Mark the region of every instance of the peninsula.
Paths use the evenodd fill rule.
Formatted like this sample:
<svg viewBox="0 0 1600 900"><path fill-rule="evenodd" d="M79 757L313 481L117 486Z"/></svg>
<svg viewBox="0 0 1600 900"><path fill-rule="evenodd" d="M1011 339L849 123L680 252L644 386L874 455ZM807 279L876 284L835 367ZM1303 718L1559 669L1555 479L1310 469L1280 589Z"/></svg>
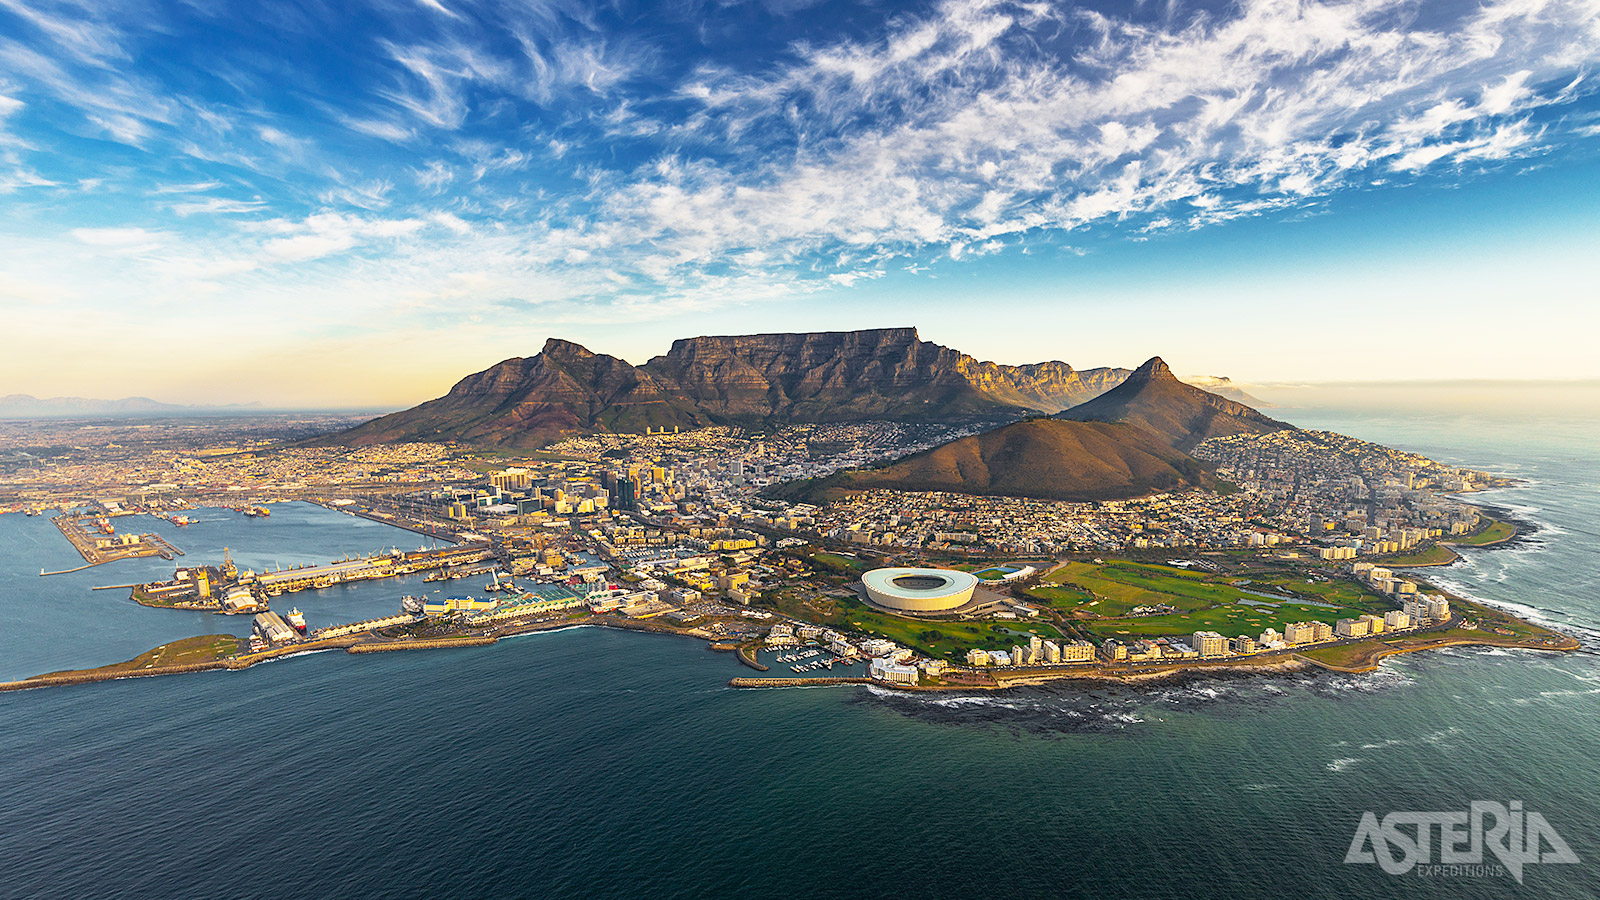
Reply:
<svg viewBox="0 0 1600 900"><path fill-rule="evenodd" d="M881 331L686 339L642 368L553 340L541 354L469 377L439 401L309 440L217 437L216 446L194 446L190 430L169 444L141 429L142 451L71 449L3 475L12 511L55 514L68 537L113 514L152 513L182 525L178 511L214 505L265 517L275 502L306 501L443 540L450 546L255 573L224 559L184 561L170 579L131 586L130 599L147 606L254 616L248 637L197 637L103 669L54 673L6 685L10 689L250 664L310 650L442 649L483 644L528 631L588 624L687 635L731 651L761 674L736 683L776 685L817 678L925 689L997 688L1060 678L1143 680L1190 672L1308 667L1362 672L1392 654L1467 643L1546 650L1573 650L1573 639L1434 586L1409 568L1450 562L1459 548L1513 540L1516 530L1462 497L1509 481L1333 433L1302 430L1177 379L1158 356L1131 370L1074 371L1063 363L1000 367L918 339L912 328ZM423 574L428 581L469 582L451 596L395 597L394 613L311 630L277 598L345 582ZM910 570L915 584L971 586L900 608L877 572Z"/></svg>

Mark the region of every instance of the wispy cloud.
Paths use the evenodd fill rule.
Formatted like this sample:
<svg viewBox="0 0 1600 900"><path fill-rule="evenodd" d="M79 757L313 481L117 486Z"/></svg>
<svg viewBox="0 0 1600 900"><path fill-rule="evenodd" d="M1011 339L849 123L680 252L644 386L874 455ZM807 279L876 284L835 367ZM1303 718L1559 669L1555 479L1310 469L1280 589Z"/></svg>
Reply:
<svg viewBox="0 0 1600 900"><path fill-rule="evenodd" d="M213 304L220 282L240 304L294 295L369 314L386 303L408 322L514 302L553 321L604 306L620 315L653 316L867 285L889 271L925 276L1046 244L1064 248L1086 233L1142 239L1246 218L1305 214L1346 190L1466 181L1540 155L1590 145L1598 135L1587 71L1600 59L1600 9L1593 0L1495 0L1469 5L1411 0L1248 0L1207 11L1139 3L1100 13L1078 5L997 0L947 0L831 31L819 20L777 42L766 31L793 23L773 17L758 34L737 31L749 10L664 8L651 18L566 0L535 4L422 0L367 8L358 38L339 28L343 8L273 13L256 35L214 28L202 10L0 0L0 194L56 217L62 246L107 257L163 236L161 248L118 256L106 292L147 277L172 299L190 288Z"/></svg>

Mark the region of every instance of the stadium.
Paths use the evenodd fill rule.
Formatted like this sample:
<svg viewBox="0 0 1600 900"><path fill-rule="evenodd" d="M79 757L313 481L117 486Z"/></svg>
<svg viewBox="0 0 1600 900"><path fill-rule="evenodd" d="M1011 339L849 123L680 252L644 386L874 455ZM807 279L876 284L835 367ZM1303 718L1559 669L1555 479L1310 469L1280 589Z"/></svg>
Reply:
<svg viewBox="0 0 1600 900"><path fill-rule="evenodd" d="M888 611L909 615L943 614L952 612L968 603L978 582L973 575L960 571L930 568L879 568L864 573L861 580L870 603Z"/></svg>

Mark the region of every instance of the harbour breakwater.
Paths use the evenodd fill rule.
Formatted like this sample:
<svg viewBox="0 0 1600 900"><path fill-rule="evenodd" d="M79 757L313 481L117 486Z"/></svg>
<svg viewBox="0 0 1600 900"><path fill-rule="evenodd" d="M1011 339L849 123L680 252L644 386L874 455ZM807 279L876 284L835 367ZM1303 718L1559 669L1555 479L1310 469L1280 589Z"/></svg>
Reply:
<svg viewBox="0 0 1600 900"><path fill-rule="evenodd" d="M147 669L88 671L36 676L22 681L0 682L0 692L16 691L47 687L92 683L127 678L137 678L161 675L190 673L220 669L235 668L226 661L220 661L151 667Z"/></svg>
<svg viewBox="0 0 1600 900"><path fill-rule="evenodd" d="M470 637L425 640L389 641L354 644L346 649L350 653L367 653L404 650L442 649L456 647L490 645L498 642L498 638L489 636L474 636Z"/></svg>
<svg viewBox="0 0 1600 900"><path fill-rule="evenodd" d="M850 677L809 677L787 678L782 677L768 678L736 677L729 680L729 686L739 688L794 687L851 684L883 684L866 677L852 676Z"/></svg>

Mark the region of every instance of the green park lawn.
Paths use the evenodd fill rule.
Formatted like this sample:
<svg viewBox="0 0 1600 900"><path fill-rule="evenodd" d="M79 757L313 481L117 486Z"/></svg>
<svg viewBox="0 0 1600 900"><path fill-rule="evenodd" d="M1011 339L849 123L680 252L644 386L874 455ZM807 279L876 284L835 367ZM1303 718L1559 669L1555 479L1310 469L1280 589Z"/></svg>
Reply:
<svg viewBox="0 0 1600 900"><path fill-rule="evenodd" d="M1456 559L1457 555L1447 547L1440 544L1434 544L1420 551L1387 557L1376 561L1380 564L1389 567L1396 567L1438 565L1448 563Z"/></svg>
<svg viewBox="0 0 1600 900"><path fill-rule="evenodd" d="M861 559L843 556L835 553L819 552L811 555L810 559L815 563L842 574L854 574L862 572L869 568L869 564Z"/></svg>
<svg viewBox="0 0 1600 900"><path fill-rule="evenodd" d="M1319 620L1331 623L1370 612L1379 614L1395 607L1387 600L1352 582L1278 571L1250 572L1247 585L1235 586L1229 582L1245 576L1221 575L1156 564L1116 560L1103 563L1071 562L1049 575L1043 584L1028 593L1057 609L1097 616L1085 622L1098 636L1128 638L1183 635L1204 629L1228 635L1255 634L1268 627L1281 628L1292 622ZM1160 604L1176 607L1177 613L1154 616L1126 617L1133 608ZM1279 601L1257 594L1297 598Z"/></svg>
<svg viewBox="0 0 1600 900"><path fill-rule="evenodd" d="M1474 535L1451 539L1451 543L1470 546L1481 546L1506 540L1514 536L1516 532L1514 527L1508 523L1496 520L1482 531Z"/></svg>
<svg viewBox="0 0 1600 900"><path fill-rule="evenodd" d="M132 672L159 667L207 663L226 658L238 652L244 643L241 639L231 635L206 635L182 639L157 647L138 656L133 659L93 669L73 670L49 673L53 675L81 674L91 672Z"/></svg>
<svg viewBox="0 0 1600 900"><path fill-rule="evenodd" d="M959 661L970 648L1009 649L1013 644L1025 643L1033 634L1048 640L1059 640L1063 635L1048 622L972 622L911 619L881 612L856 601L841 601L840 625L851 630L873 634L911 648L931 657Z"/></svg>

